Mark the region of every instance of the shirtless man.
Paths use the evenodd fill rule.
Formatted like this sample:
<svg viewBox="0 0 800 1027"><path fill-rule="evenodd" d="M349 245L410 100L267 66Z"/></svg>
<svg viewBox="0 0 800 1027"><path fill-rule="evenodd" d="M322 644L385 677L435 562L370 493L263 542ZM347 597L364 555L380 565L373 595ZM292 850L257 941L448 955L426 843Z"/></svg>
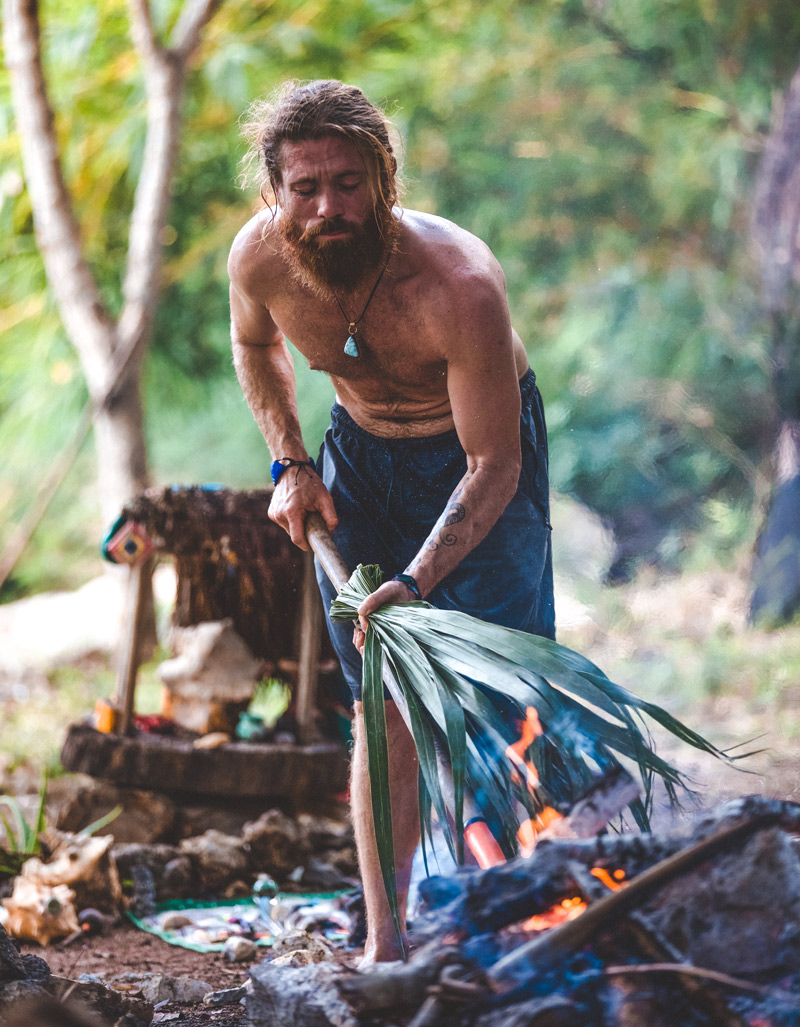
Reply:
<svg viewBox="0 0 800 1027"><path fill-rule="evenodd" d="M398 207L395 161L385 116L354 87L325 80L288 88L274 103L260 105L251 128L254 152L276 203L255 216L236 237L230 258L233 353L238 379L272 455L276 487L268 514L305 550L304 520L311 510L321 513L347 565L379 563L386 582L362 604L354 637L345 624L328 625L356 702L351 801L367 914L366 962L397 959L401 953L391 920L375 848L360 697L361 651L370 613L387 603L404 603L420 596L435 604L543 635L554 637L545 429L539 394L520 339L511 327L502 270L485 244L445 219ZM394 703L387 704L391 799L400 910L405 909L411 864L418 837L416 751ZM313 368L329 374L337 398L319 462L312 466L300 432L292 358L285 341L289 338ZM318 568L318 580L327 607L334 591Z"/></svg>

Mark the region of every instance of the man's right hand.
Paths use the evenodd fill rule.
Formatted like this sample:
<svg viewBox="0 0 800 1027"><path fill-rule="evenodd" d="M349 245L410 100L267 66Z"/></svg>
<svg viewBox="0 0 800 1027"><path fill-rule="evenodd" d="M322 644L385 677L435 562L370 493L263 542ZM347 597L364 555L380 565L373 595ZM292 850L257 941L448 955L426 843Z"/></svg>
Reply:
<svg viewBox="0 0 800 1027"><path fill-rule="evenodd" d="M308 514L315 511L321 514L330 532L339 524L331 495L317 474L307 465L302 466L290 466L280 477L273 494L268 513L269 517L287 531L293 543L303 550L308 551L309 547L305 534L305 521Z"/></svg>

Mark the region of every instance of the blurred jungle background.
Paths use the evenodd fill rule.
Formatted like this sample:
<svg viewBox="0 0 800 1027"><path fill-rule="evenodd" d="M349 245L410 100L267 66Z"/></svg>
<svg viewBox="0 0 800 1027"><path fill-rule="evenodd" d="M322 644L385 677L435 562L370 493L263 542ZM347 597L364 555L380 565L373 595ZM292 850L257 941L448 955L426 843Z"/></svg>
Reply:
<svg viewBox="0 0 800 1027"><path fill-rule="evenodd" d="M452 219L487 241L505 268L514 323L529 350L548 413L562 641L580 649L620 681L659 700L724 746L765 734L779 791L791 795L800 725L800 629L793 624L800 594L797 282L800 110L800 16L795 0L536 0L228 0L212 3L131 0L5 0L5 68L0 74L0 330L0 552L12 552L50 491L53 497L2 584L1 601L8 605L46 591L75 589L101 574L97 540L134 485L210 482L251 489L267 481L268 455L239 390L230 359L226 259L232 238L259 204L255 188L242 189L240 121L249 103L288 79L336 77L356 84L390 113L404 141L405 204ZM98 654L27 677L9 660L0 685L0 773L57 762L58 730L112 686L108 659ZM150 221L151 245L142 242L136 196L154 165L148 133L158 132L158 97L172 89L174 153L163 212ZM37 30L53 124L51 149L35 149L36 117L24 104L26 47ZM297 359L302 426L310 453L318 448L332 398L330 384ZM36 203L45 221L71 205L81 238L36 240ZM199 9L193 45L172 62L163 51ZM46 168L57 150L65 191L31 180L31 167ZM96 456L114 430L125 435L121 447ZM116 406L126 416L112 428L107 413ZM51 251L66 245L64 264Z"/></svg>

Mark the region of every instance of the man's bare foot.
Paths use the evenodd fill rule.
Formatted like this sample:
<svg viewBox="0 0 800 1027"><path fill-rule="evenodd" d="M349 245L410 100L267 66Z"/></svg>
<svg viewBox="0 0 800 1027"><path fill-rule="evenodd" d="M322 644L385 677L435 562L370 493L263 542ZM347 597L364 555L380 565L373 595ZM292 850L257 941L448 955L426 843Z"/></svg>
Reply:
<svg viewBox="0 0 800 1027"><path fill-rule="evenodd" d="M360 971L369 969L378 963L394 962L404 960L407 954L407 942L404 938L405 951L398 943L396 938L392 938L391 942L379 945L372 945L368 943L362 958L358 963L356 968Z"/></svg>

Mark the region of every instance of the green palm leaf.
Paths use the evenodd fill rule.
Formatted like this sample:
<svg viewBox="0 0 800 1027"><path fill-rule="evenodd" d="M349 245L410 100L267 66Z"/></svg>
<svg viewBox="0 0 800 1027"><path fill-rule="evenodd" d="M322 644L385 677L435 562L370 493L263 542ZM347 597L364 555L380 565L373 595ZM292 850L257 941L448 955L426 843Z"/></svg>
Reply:
<svg viewBox="0 0 800 1027"><path fill-rule="evenodd" d="M645 796L629 805L636 824L646 830L654 780L660 778L672 802L685 784L679 771L655 752L644 718L649 718L690 746L732 763L734 759L664 710L611 681L593 662L551 640L482 621L463 613L438 609L418 601L384 607L371 615L365 648L363 702L378 853L394 921L399 933L388 785L388 766L383 683L399 706L416 744L419 760L420 819L422 835L431 837L431 810L435 812L455 860L463 862L463 823L465 795L472 795L481 811L491 819L506 854L514 854L519 820L548 805L569 805L582 795L598 773L626 761L637 767ZM514 777L506 749L518 736L514 721L534 706L544 730L525 754L537 769L539 784L529 788ZM359 565L331 605L332 619L354 621L358 607L382 582L380 567ZM449 769L444 787L440 771L444 763Z"/></svg>

